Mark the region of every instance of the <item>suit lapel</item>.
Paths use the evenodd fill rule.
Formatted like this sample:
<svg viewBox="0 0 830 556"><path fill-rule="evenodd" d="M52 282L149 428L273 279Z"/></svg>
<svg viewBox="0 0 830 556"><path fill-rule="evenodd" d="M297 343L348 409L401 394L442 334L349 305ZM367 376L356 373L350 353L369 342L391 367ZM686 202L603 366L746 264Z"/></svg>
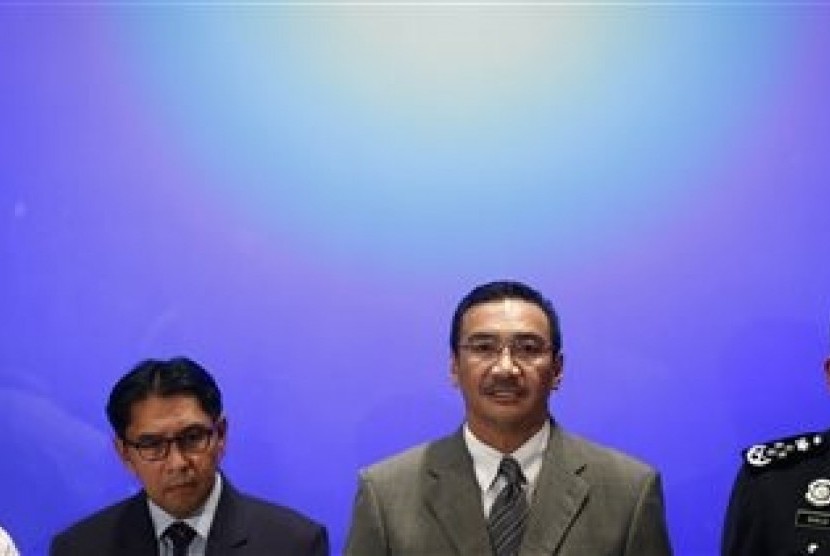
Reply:
<svg viewBox="0 0 830 556"><path fill-rule="evenodd" d="M131 498L127 503L122 514L119 519L117 525L116 541L118 545L118 554L125 556L145 556L158 554L158 543L150 515L145 495L142 493Z"/></svg>
<svg viewBox="0 0 830 556"><path fill-rule="evenodd" d="M223 474L222 479L222 490L211 527L207 544L206 556L226 556L235 550L245 546L248 541L248 521L245 515L245 506L240 503L241 495L231 484Z"/></svg>
<svg viewBox="0 0 830 556"><path fill-rule="evenodd" d="M454 435L440 440L429 446L425 458L425 493L426 503L438 522L442 531L455 548L458 554L465 555L473 554L483 556L492 554L481 503L480 488L475 479L472 461L464 443L461 431Z"/></svg>
<svg viewBox="0 0 830 556"><path fill-rule="evenodd" d="M531 505L530 516L521 552L522 556L541 554L549 555L554 553L563 540L566 533L583 508L588 495L589 485L578 475L587 463L566 447L566 439L558 426L551 422L551 433Z"/></svg>

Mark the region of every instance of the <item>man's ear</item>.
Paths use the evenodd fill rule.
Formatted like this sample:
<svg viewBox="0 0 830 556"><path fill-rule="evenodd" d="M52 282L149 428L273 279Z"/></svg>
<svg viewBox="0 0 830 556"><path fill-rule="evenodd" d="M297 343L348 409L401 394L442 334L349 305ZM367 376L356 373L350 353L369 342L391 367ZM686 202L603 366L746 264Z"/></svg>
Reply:
<svg viewBox="0 0 830 556"><path fill-rule="evenodd" d="M551 390L558 390L561 384L563 378L564 370L564 355L560 352L555 356L552 365Z"/></svg>
<svg viewBox="0 0 830 556"><path fill-rule="evenodd" d="M222 456L224 455L226 443L228 427L228 423L227 419L224 415L219 418L216 424L216 431L218 448L218 453Z"/></svg>
<svg viewBox="0 0 830 556"><path fill-rule="evenodd" d="M125 466L130 470L134 472L135 471L130 452L129 451L129 446L125 443L123 439L116 435L113 439L113 445L120 459Z"/></svg>
<svg viewBox="0 0 830 556"><path fill-rule="evenodd" d="M217 437L224 439L226 436L228 428L228 423L227 419L223 414L217 421L216 425Z"/></svg>
<svg viewBox="0 0 830 556"><path fill-rule="evenodd" d="M453 353L450 358L450 376L453 386L457 387L459 386L459 382L458 365L457 358Z"/></svg>

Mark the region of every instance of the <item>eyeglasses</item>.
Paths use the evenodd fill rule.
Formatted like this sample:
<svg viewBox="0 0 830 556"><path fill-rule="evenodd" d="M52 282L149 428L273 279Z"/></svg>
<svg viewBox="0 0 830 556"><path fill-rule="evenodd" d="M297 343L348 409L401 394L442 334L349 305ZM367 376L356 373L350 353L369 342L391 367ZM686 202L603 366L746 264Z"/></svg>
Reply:
<svg viewBox="0 0 830 556"><path fill-rule="evenodd" d="M507 338L503 338L497 335L476 335L472 336L458 346L467 352L471 360L482 363L493 363L500 357L506 347L513 361L520 364L532 364L552 352L552 346L543 338L534 334L520 334Z"/></svg>
<svg viewBox="0 0 830 556"><path fill-rule="evenodd" d="M213 436L218 426L208 427L201 425L192 425L174 436L168 437L160 435L142 435L134 442L124 438L124 442L136 450L141 458L147 461L160 461L166 459L170 452L171 446L174 442L181 454L190 455L204 453L210 445Z"/></svg>

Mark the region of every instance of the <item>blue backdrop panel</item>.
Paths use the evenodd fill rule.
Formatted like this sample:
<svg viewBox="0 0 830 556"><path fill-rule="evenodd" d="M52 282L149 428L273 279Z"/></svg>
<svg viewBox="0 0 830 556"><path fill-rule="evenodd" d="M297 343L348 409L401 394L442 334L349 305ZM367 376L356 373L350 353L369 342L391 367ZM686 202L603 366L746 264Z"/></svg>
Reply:
<svg viewBox="0 0 830 556"><path fill-rule="evenodd" d="M453 305L475 283L506 276L526 280L549 295L562 314L566 367L564 387L551 399L552 411L568 429L637 455L663 471L671 531L679 556L715 555L723 513L741 446L787 433L825 428L830 400L820 371L830 332L830 217L830 107L830 8L821 6L714 4L374 3L11 5L0 7L0 447L0 519L28 555L45 554L51 533L137 488L115 456L102 407L112 383L140 358L188 354L212 369L225 391L230 430L227 470L239 487L295 507L328 524L336 554L343 546L358 467L459 427L464 409L449 380L447 334Z"/></svg>

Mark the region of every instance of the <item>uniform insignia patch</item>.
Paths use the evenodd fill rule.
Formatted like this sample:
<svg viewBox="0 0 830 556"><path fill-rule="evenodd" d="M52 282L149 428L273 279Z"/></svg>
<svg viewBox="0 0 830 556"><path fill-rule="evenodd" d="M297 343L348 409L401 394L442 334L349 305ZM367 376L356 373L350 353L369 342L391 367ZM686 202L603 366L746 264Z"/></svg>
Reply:
<svg viewBox="0 0 830 556"><path fill-rule="evenodd" d="M814 456L827 450L830 445L821 433L808 433L800 435L777 440L762 444L756 444L745 450L743 454L745 462L751 469L758 471L765 469L788 465ZM828 487L828 503L830 505L830 487Z"/></svg>
<svg viewBox="0 0 830 556"><path fill-rule="evenodd" d="M767 446L760 444L751 446L746 452L745 459L751 465L757 467L762 467L767 465L773 461L767 456Z"/></svg>
<svg viewBox="0 0 830 556"><path fill-rule="evenodd" d="M830 479L821 478L813 481L808 485L805 495L805 499L811 504L817 507L824 507L830 505Z"/></svg>

